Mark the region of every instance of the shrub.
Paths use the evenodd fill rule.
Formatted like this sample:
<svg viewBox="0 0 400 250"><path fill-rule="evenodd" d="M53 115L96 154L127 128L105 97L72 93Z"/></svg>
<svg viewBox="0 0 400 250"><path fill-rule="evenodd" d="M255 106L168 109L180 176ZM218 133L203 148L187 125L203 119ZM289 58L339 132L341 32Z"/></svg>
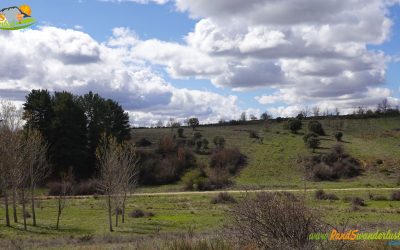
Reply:
<svg viewBox="0 0 400 250"><path fill-rule="evenodd" d="M226 192L221 192L215 197L211 200L211 203L214 204L222 204L237 203L236 199L228 193Z"/></svg>
<svg viewBox="0 0 400 250"><path fill-rule="evenodd" d="M319 200L339 200L339 198L334 194L328 194L326 193L322 190L317 190L315 194L315 198Z"/></svg>
<svg viewBox="0 0 400 250"><path fill-rule="evenodd" d="M371 200L378 201L386 201L389 199L385 196L381 195L375 196L371 195L370 198Z"/></svg>
<svg viewBox="0 0 400 250"><path fill-rule="evenodd" d="M351 204L354 206L366 206L366 205L363 199L359 197L354 197L353 199L352 197Z"/></svg>
<svg viewBox="0 0 400 250"><path fill-rule="evenodd" d="M342 141L343 133L341 132L336 132L334 135L336 140L339 142L340 141Z"/></svg>
<svg viewBox="0 0 400 250"><path fill-rule="evenodd" d="M230 174L235 174L239 168L241 166L245 164L246 162L246 157L237 149L218 149L220 150L215 150L211 156L210 164L210 168L226 169L228 170Z"/></svg>
<svg viewBox="0 0 400 250"><path fill-rule="evenodd" d="M308 139L312 137L317 138L318 138L318 135L314 133L309 133L305 135L304 134L303 139L304 143L307 143Z"/></svg>
<svg viewBox="0 0 400 250"><path fill-rule="evenodd" d="M296 133L295 134L299 131L297 130L301 130L302 126L302 124L301 120L297 119L293 119L289 120L287 124L288 128L288 129L292 131L292 133Z"/></svg>
<svg viewBox="0 0 400 250"><path fill-rule="evenodd" d="M391 200L396 201L400 201L400 191L395 191L393 192L392 192L391 196Z"/></svg>
<svg viewBox="0 0 400 250"><path fill-rule="evenodd" d="M159 142L158 147L158 152L162 154L166 154L171 153L176 151L177 147L177 145L173 137L171 136L163 136Z"/></svg>
<svg viewBox="0 0 400 250"><path fill-rule="evenodd" d="M75 185L74 184L73 191L74 195L88 195L101 194L101 193L98 189L98 182L95 180L86 180L88 181L83 181Z"/></svg>
<svg viewBox="0 0 400 250"><path fill-rule="evenodd" d="M129 217L134 218L140 218L145 217L145 213L141 210L139 209L137 209L129 213Z"/></svg>
<svg viewBox="0 0 400 250"><path fill-rule="evenodd" d="M128 214L130 216L128 217L135 218L152 217L153 217L156 215L152 212L145 212L140 209L137 209L133 211Z"/></svg>
<svg viewBox="0 0 400 250"><path fill-rule="evenodd" d="M236 206L231 213L232 215L233 227L232 225L233 236L240 238L240 244L244 246L252 245L256 248L261 249L269 249L272 247L278 249L308 249L310 242L308 239L309 234L315 232L324 231L324 225L319 221L318 216L305 206L303 202L295 201L285 195L277 193L260 193L254 198L246 198Z"/></svg>
<svg viewBox="0 0 400 250"><path fill-rule="evenodd" d="M309 131L318 135L323 136L325 135L325 132L323 128L321 123L317 121L310 121L308 124L308 129Z"/></svg>
<svg viewBox="0 0 400 250"><path fill-rule="evenodd" d="M24 215L26 219L27 217L27 219L30 218L31 218L31 214L27 211L26 210Z"/></svg>
<svg viewBox="0 0 400 250"><path fill-rule="evenodd" d="M225 144L225 140L224 137L220 136L216 136L215 138L214 136L213 142L216 147L222 149L220 148L224 148Z"/></svg>
<svg viewBox="0 0 400 250"><path fill-rule="evenodd" d="M178 135L181 139L182 138L184 137L183 132L184 134L184 129L182 128L178 128L177 133L178 131Z"/></svg>
<svg viewBox="0 0 400 250"><path fill-rule="evenodd" d="M147 147L152 145L152 143L148 140L145 138L143 138L141 139L134 144L138 147Z"/></svg>
<svg viewBox="0 0 400 250"><path fill-rule="evenodd" d="M193 136L193 139L196 141L202 138L202 134L199 132L195 132Z"/></svg>
<svg viewBox="0 0 400 250"><path fill-rule="evenodd" d="M164 154L158 154L155 152L146 152L144 151L138 152L139 157L140 175L140 180L142 184L151 185L155 185L172 183L179 180L184 171L196 165L195 162L195 157L191 151L182 147L177 147L173 146L174 150L175 151Z"/></svg>
<svg viewBox="0 0 400 250"><path fill-rule="evenodd" d="M336 145L328 154L320 155L316 156L306 157L304 161L305 167L309 176L313 179L319 181L327 180L328 181L334 180L342 178L352 178L361 174L362 170L360 166L360 162L356 159L345 153L343 147L340 145Z"/></svg>
<svg viewBox="0 0 400 250"><path fill-rule="evenodd" d="M196 151L200 151L200 150L202 147L202 141L200 140L198 141L196 141Z"/></svg>
<svg viewBox="0 0 400 250"><path fill-rule="evenodd" d="M249 138L259 139L260 138L257 132L252 130L250 131L249 132Z"/></svg>
<svg viewBox="0 0 400 250"><path fill-rule="evenodd" d="M277 117L276 120L279 124L280 123L283 121L283 118L281 117Z"/></svg>
<svg viewBox="0 0 400 250"><path fill-rule="evenodd" d="M209 142L205 137L202 141L203 147L204 149L208 149Z"/></svg>

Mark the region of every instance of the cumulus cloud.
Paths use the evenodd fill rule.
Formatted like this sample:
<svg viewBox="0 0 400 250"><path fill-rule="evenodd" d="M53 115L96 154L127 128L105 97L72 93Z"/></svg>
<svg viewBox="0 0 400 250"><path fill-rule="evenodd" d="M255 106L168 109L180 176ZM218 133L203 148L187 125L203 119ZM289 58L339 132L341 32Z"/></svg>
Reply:
<svg viewBox="0 0 400 250"><path fill-rule="evenodd" d="M134 116L130 118L135 124L148 125L155 121L150 119L159 119L166 120L170 117L181 119L194 115L199 117L201 121L215 122L219 119L228 119L241 112L236 104L237 100L236 96L224 96L210 92L177 88L165 81L161 75L155 72L145 62L140 59L132 57L130 47L138 42L134 33L128 29L118 28L114 30L114 34L106 43L99 43L84 32L70 29L63 29L52 27L42 27L37 30L18 31L5 33L0 33L0 65L0 98L12 99L20 102L24 99L24 95L32 89L42 88L56 91L65 90L78 94L82 94L91 91L97 92L103 96L117 100Z"/></svg>
<svg viewBox="0 0 400 250"><path fill-rule="evenodd" d="M105 2L114 2L118 3L123 2L132 2L141 4L145 4L154 3L159 4L161 5L166 3L170 1L168 0L100 0L98 1Z"/></svg>
<svg viewBox="0 0 400 250"><path fill-rule="evenodd" d="M301 0L297 1L285 0L224 0L216 1L211 4L206 0L175 0L177 10L188 13L190 17L198 20L193 32L188 33L183 44L172 43L155 40L141 41L134 49L136 55L140 58L155 64L164 65L171 76L176 78L192 76L209 79L214 85L240 91L269 88L276 90L279 95L267 96L260 95L255 99L266 105L282 102L287 103L283 108L301 106L302 102L313 103L328 103L346 108L356 105L375 105L376 98L371 98L371 91L384 88L387 64L391 58L382 52L368 49L368 45L378 45L384 43L390 36L393 23L388 14L388 8L400 1L386 0L373 0L369 1L359 0ZM381 93L379 98L388 96Z"/></svg>

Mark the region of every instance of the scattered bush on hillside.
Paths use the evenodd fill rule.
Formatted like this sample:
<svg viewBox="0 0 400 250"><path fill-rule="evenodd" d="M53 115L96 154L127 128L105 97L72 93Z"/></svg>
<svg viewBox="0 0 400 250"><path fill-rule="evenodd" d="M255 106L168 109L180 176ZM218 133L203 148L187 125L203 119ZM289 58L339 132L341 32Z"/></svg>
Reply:
<svg viewBox="0 0 400 250"><path fill-rule="evenodd" d="M310 121L308 124L308 129L309 131L318 135L323 136L325 135L325 132L323 128L321 123L317 121Z"/></svg>
<svg viewBox="0 0 400 250"><path fill-rule="evenodd" d="M213 140L213 142L216 147L216 148L220 149L224 148L225 144L225 138L221 136L215 136Z"/></svg>
<svg viewBox="0 0 400 250"><path fill-rule="evenodd" d="M209 142L205 137L202 141L203 147L205 149L209 149L208 144L209 146Z"/></svg>
<svg viewBox="0 0 400 250"><path fill-rule="evenodd" d="M391 200L396 201L400 201L400 191L395 191L393 192L392 192L391 196Z"/></svg>
<svg viewBox="0 0 400 250"><path fill-rule="evenodd" d="M135 218L152 217L154 217L155 216L153 212L144 212L144 211L140 209L138 209L131 211L128 215L130 216L128 217Z"/></svg>
<svg viewBox="0 0 400 250"><path fill-rule="evenodd" d="M179 137L182 138L184 138L183 132L184 134L184 129L182 128L178 128L177 132Z"/></svg>
<svg viewBox="0 0 400 250"><path fill-rule="evenodd" d="M341 132L336 132L334 135L336 140L339 142L342 141L343 133Z"/></svg>
<svg viewBox="0 0 400 250"><path fill-rule="evenodd" d="M193 139L196 141L202 138L202 134L199 132L195 132L193 136Z"/></svg>
<svg viewBox="0 0 400 250"><path fill-rule="evenodd" d="M152 145L152 141L151 143L148 139L145 138L143 138L139 140L135 143L135 146L140 147L147 147Z"/></svg>
<svg viewBox="0 0 400 250"><path fill-rule="evenodd" d="M176 152L177 148L177 145L173 137L171 136L165 136L161 138L158 145L158 152L161 154L166 154Z"/></svg>
<svg viewBox="0 0 400 250"><path fill-rule="evenodd" d="M353 197L351 201L351 204L354 206L367 206L364 200L365 199L363 199L359 197Z"/></svg>
<svg viewBox="0 0 400 250"><path fill-rule="evenodd" d="M292 133L297 134L298 130L301 130L302 126L302 124L301 120L297 119L291 119L287 121L286 126L284 123L284 128L289 129Z"/></svg>
<svg viewBox="0 0 400 250"><path fill-rule="evenodd" d="M140 173L140 180L142 184L151 185L155 185L172 183L179 180L184 171L196 165L195 158L191 151L179 145L178 141L171 137L166 136L161 139L158 148L155 152L142 151L138 151L139 159L139 165L141 166Z"/></svg>
<svg viewBox="0 0 400 250"><path fill-rule="evenodd" d="M385 196L381 195L376 196L371 194L369 196L370 200L377 201L386 201L389 199Z"/></svg>
<svg viewBox="0 0 400 250"><path fill-rule="evenodd" d="M334 194L330 194L326 193L322 190L319 190L315 192L315 198L319 200L339 200L339 198Z"/></svg>
<svg viewBox="0 0 400 250"><path fill-rule="evenodd" d="M233 196L226 192L220 192L216 197L212 198L211 203L214 204L230 204L237 203L236 199Z"/></svg>
<svg viewBox="0 0 400 250"><path fill-rule="evenodd" d="M305 206L303 202L295 201L285 195L277 193L260 193L254 198L246 198L236 206L231 213L233 223L232 230L232 235L241 238L239 243L242 247L251 245L260 249L269 249L272 247L278 249L308 249L312 243L308 239L309 233L317 232L325 230L325 225L318 219L318 215Z"/></svg>
<svg viewBox="0 0 400 250"><path fill-rule="evenodd" d="M309 133L305 135L304 134L303 139L304 143L308 143L306 142L310 139L308 138L315 137L313 138L318 138L318 135L314 133Z"/></svg>
<svg viewBox="0 0 400 250"><path fill-rule="evenodd" d="M249 138L259 139L260 138L257 132L252 130L248 131L249 133Z"/></svg>
<svg viewBox="0 0 400 250"><path fill-rule="evenodd" d="M83 181L76 183L74 182L72 185L71 195L90 195L101 194L101 193L98 189L98 184L96 180L85 180L87 181ZM60 182L51 182L47 184L48 189L49 187L48 195L53 196L57 196L61 194L62 187Z"/></svg>
<svg viewBox="0 0 400 250"><path fill-rule="evenodd" d="M307 140L306 144L309 149L310 147L313 151L314 154L315 150L316 149L317 149L321 143L320 139L317 137L309 137Z"/></svg>
<svg viewBox="0 0 400 250"><path fill-rule="evenodd" d="M211 156L210 163L210 168L224 169L228 170L231 175L235 174L239 168L239 167L243 166L246 162L246 157L237 149L217 149L219 150L215 150Z"/></svg>
<svg viewBox="0 0 400 250"><path fill-rule="evenodd" d="M308 177L317 181L329 181L336 180L342 178L351 178L360 175L362 171L360 162L356 159L345 153L342 145L335 145L332 149L328 154L319 155L315 155L308 157L304 158L303 162L307 171Z"/></svg>

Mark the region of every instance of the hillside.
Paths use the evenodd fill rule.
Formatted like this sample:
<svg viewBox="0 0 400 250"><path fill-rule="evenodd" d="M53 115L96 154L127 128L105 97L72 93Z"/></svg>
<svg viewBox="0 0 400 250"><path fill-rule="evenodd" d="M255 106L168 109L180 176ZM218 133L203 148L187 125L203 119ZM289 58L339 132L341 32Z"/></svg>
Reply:
<svg viewBox="0 0 400 250"><path fill-rule="evenodd" d="M234 184L230 189L286 188L300 188L304 187L303 176L303 169L297 162L299 157L313 154L304 144L303 135L308 132L307 123L311 120L305 120L303 124L303 129L297 134L292 134L289 130L285 130L282 123L272 121L266 130L263 122L259 121L248 122L244 125L228 126L200 126L195 131L187 127L183 128L185 138L191 138L195 132L200 132L210 143L210 148L216 147L212 144L214 136L223 136L226 141L226 148L237 148L248 157L248 164L233 178ZM328 119L318 120L322 123L327 135L321 137L321 144L314 154L321 154L326 153L337 143L333 135L340 125L344 135L342 144L347 152L360 161L364 170L360 177L332 182L319 182L309 181L306 185L313 188L321 187L328 188L368 187L393 187L397 185L400 172L399 166L400 160L399 142L400 134L400 117L394 118L354 119ZM177 134L176 129L166 128L153 128L151 129L133 129L132 136L134 141L145 138L154 143L148 148L156 148L159 140L164 136ZM147 191L152 190L174 191L182 189L182 182L159 187L143 188ZM196 154L197 161L209 163L209 156ZM262 140L249 138L249 131L256 131Z"/></svg>

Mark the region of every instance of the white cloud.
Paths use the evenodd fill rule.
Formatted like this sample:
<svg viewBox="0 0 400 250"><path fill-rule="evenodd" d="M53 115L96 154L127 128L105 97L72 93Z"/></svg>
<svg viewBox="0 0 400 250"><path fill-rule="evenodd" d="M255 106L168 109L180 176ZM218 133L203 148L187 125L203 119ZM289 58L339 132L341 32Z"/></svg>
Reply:
<svg viewBox="0 0 400 250"><path fill-rule="evenodd" d="M386 69L389 58L382 52L368 49L367 44L379 45L389 39L393 22L388 15L388 7L400 1L376 0L367 1L361 0L301 0L297 1L287 0L222 0L211 3L206 0L176 0L176 10L186 12L198 21L193 32L187 33L184 45L156 40L141 41L133 50L140 58L155 64L164 65L171 76L176 78L192 76L209 79L214 85L239 91L268 88L277 90L280 96L260 96L256 99L263 104L272 104L276 102L283 102L290 106L301 106L302 102L317 103L327 99L344 108L357 103L365 105L375 105L376 98L369 98L371 90L382 89L385 83Z"/></svg>
<svg viewBox="0 0 400 250"><path fill-rule="evenodd" d="M183 118L194 115L199 117L201 121L216 121L220 118L232 118L241 113L236 104L237 100L236 96L224 96L210 92L176 88L162 78L141 60L132 58L130 46L137 43L134 33L125 29L115 29L113 37L106 43L99 43L82 31L49 27L42 27L37 30L18 31L0 34L0 62L2 66L0 70L0 98L12 99L18 101L24 100L24 95L32 89L41 88L52 90L66 90L78 94L82 94L91 91L97 92L103 96L117 100L132 114L149 114L131 118L136 124L148 125L152 122L145 119L152 117L165 120L170 117Z"/></svg>
<svg viewBox="0 0 400 250"><path fill-rule="evenodd" d="M168 0L100 0L98 1L105 2L113 2L117 3L126 2L132 2L136 3L143 4L155 3L161 5L166 3L170 1Z"/></svg>

